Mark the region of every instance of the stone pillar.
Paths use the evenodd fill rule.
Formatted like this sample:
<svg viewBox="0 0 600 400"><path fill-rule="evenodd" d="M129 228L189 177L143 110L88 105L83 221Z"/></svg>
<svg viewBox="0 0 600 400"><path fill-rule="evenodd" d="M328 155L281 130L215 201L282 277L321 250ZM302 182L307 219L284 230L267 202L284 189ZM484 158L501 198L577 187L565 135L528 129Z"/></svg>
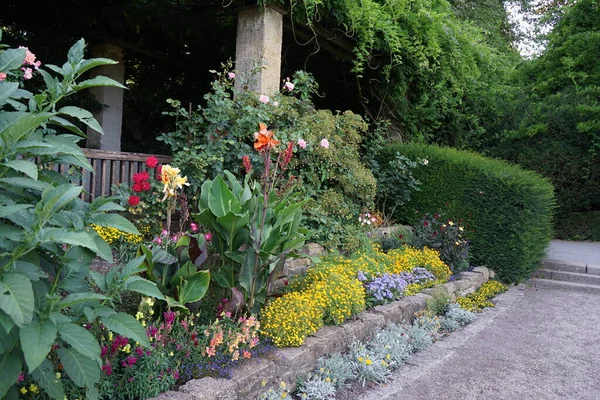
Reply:
<svg viewBox="0 0 600 400"><path fill-rule="evenodd" d="M87 131L87 148L116 151L121 151L121 134L123 110L123 89L114 87L98 87L89 89L97 101L102 105L102 109L95 111L94 116L101 126L105 134L103 135L89 127ZM123 50L121 47L109 44L101 44L93 47L93 57L99 57L108 58L118 62L118 64L101 66L92 69L90 78L100 75L106 76L120 83L124 84L124 80L125 70L123 62Z"/></svg>
<svg viewBox="0 0 600 400"><path fill-rule="evenodd" d="M272 7L259 8L257 5L240 10L238 17L235 66L237 74L235 85L236 90L242 90L242 85L247 83L247 89L261 94L272 95L278 92L281 84L280 77L283 28L283 16L281 12ZM263 68L256 74L251 76L251 71L259 67Z"/></svg>

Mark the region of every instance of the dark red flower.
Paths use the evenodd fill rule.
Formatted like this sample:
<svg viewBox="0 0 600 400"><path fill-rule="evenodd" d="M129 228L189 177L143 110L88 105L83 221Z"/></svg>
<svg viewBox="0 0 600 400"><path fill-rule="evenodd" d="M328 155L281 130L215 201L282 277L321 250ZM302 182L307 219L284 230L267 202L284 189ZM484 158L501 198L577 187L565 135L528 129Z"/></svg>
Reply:
<svg viewBox="0 0 600 400"><path fill-rule="evenodd" d="M150 168L154 168L158 165L158 161L156 157L152 156L149 156L146 160L146 165Z"/></svg>
<svg viewBox="0 0 600 400"><path fill-rule="evenodd" d="M151 189L151 186L149 182L148 181L144 181L140 183L142 192L143 191L147 191Z"/></svg>
<svg viewBox="0 0 600 400"><path fill-rule="evenodd" d="M131 195L128 200L128 204L131 206L135 206L139 204L140 202L140 197L139 197L135 195Z"/></svg>
<svg viewBox="0 0 600 400"><path fill-rule="evenodd" d="M134 183L140 183L148 180L149 179L149 175L148 172L144 171L143 172L137 173L133 175L133 179Z"/></svg>
<svg viewBox="0 0 600 400"><path fill-rule="evenodd" d="M427 227L429 224L429 222L428 221L424 221L423 224L423 226Z"/></svg>
<svg viewBox="0 0 600 400"><path fill-rule="evenodd" d="M249 156L245 155L242 158L244 169L245 167L245 172L248 173L252 170L252 165Z"/></svg>
<svg viewBox="0 0 600 400"><path fill-rule="evenodd" d="M136 184L132 185L132 190L137 193L141 192L142 190L142 184L140 183L134 183Z"/></svg>
<svg viewBox="0 0 600 400"><path fill-rule="evenodd" d="M101 369L107 376L110 376L112 373L112 369L111 365L107 363L108 364L103 365Z"/></svg>

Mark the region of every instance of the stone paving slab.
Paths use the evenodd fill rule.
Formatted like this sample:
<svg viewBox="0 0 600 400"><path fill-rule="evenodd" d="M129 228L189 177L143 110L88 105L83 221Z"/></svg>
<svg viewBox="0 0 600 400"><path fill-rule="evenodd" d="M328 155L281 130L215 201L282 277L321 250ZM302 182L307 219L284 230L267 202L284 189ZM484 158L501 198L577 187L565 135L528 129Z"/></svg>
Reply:
<svg viewBox="0 0 600 400"><path fill-rule="evenodd" d="M546 252L546 258L550 259L574 262L590 264L596 265L600 265L600 242L581 242L557 240L552 240Z"/></svg>
<svg viewBox="0 0 600 400"><path fill-rule="evenodd" d="M504 399L559 400L600 400L600 342L598 331L600 324L600 296L586 293L577 293L556 289L538 289L520 285L498 297L498 305L492 309L486 309L474 323L444 339L411 359L409 363L394 373L393 380L386 386L368 391L356 400L396 400L400 399L423 400L437 399L452 400Z"/></svg>

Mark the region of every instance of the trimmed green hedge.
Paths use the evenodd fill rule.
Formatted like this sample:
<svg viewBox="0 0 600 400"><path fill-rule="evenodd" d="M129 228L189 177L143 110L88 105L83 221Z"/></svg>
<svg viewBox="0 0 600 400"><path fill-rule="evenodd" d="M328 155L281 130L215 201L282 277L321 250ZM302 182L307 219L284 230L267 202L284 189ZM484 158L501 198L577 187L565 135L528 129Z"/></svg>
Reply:
<svg viewBox="0 0 600 400"><path fill-rule="evenodd" d="M555 203L552 183L535 173L499 160L489 159L474 153L428 145L395 143L386 148L381 155L381 166L398 152L411 159L421 158L429 161L427 166L421 166L414 171L414 175L421 183L421 191L414 192L410 203L396 209L394 217L398 222L414 224L426 213L439 212L455 220L462 220L471 241L472 263L492 267L503 282L518 282L528 278L531 272L538 267L552 236L552 219Z"/></svg>

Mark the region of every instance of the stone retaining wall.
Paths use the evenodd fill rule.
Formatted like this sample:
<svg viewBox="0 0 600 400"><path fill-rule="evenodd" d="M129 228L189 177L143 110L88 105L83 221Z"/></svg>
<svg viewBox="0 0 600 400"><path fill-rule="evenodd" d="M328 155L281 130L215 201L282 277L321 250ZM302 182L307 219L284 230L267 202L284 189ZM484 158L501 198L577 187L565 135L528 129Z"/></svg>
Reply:
<svg viewBox="0 0 600 400"><path fill-rule="evenodd" d="M493 272L484 267L477 267L471 272L463 272L460 280L445 283L426 290L422 293L387 304L374 307L361 313L354 319L337 326L326 326L307 339L301 347L276 349L268 358L258 358L247 361L233 371L233 379L229 380L225 379L205 378L190 381L175 391L171 391L160 395L152 400L245 400L254 398L270 386L276 386L283 380L292 391L295 387L296 377L311 372L316 366L318 358L327 354L345 351L353 341L365 341L386 325L406 321L412 321L415 312L425 309L427 300L435 290L444 290L453 298L472 292L493 276ZM262 380L267 381L267 387L261 387Z"/></svg>

